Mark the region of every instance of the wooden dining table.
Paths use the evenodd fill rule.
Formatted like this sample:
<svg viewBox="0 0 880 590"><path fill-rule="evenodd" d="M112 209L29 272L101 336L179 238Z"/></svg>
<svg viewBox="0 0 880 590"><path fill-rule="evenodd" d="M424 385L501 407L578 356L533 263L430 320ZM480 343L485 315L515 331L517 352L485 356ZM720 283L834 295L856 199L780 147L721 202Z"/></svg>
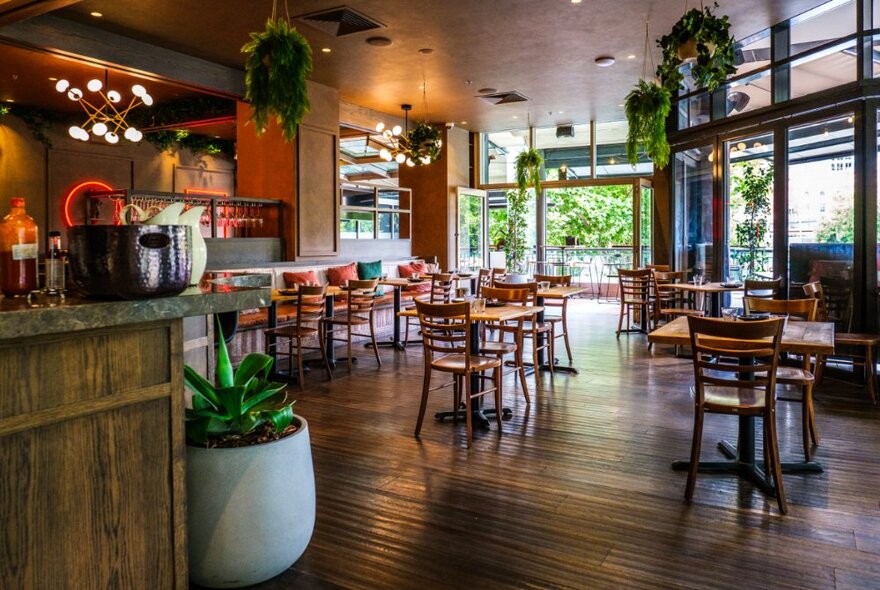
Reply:
<svg viewBox="0 0 880 590"><path fill-rule="evenodd" d="M283 302L296 301L299 296L295 288L281 290L273 289L270 306L268 311L267 326L269 330L276 328L278 324L278 305ZM336 286L327 286L325 293L326 304L325 309L325 318L333 318L334 312L335 296L345 290ZM269 333L269 351L273 359L273 370L276 377L286 377L286 375L277 372L277 362L276 337ZM325 346L328 363L331 367L335 367L337 360L332 342L328 340Z"/></svg>
<svg viewBox="0 0 880 590"><path fill-rule="evenodd" d="M588 287L568 286L552 286L545 289L539 289L536 295L536 304L543 308L546 299L557 300L567 299L577 295L588 291ZM554 371L573 374L578 374L578 370L573 366L569 366L559 365L557 359L554 358ZM539 368L542 370L549 370L549 364L545 362L543 347L538 353ZM542 322L546 318L543 311L537 315L537 321ZM542 345L543 335L539 335L540 340L538 346Z"/></svg>
<svg viewBox="0 0 880 590"><path fill-rule="evenodd" d="M502 322L527 317L536 316L543 313L544 308L539 306L504 305L502 306L487 306L483 312L471 312L471 326L469 347L471 354L478 355L480 350L480 323L485 322ZM489 417L497 412L496 408L483 409L481 396L472 406L472 419L475 424L483 428L489 428L490 422ZM444 411L435 413L435 419L441 421L449 417L463 417L463 409L455 408L451 411ZM475 373L470 376L472 391L479 391L482 386L480 375ZM399 317L418 317L417 309L413 308L399 312ZM509 419L512 415L512 410L504 406L502 410L502 418Z"/></svg>
<svg viewBox="0 0 880 590"><path fill-rule="evenodd" d="M379 280L379 285L385 286L389 286L393 288L393 308L394 312L393 327L393 333L391 341L379 342L377 346L384 347L390 346L398 350L404 350L404 345L401 339L400 321L398 316L402 310L402 290L407 287L413 286L430 285L432 280L422 278L418 280L414 280L405 278L388 278ZM364 346L371 347L372 343L368 343Z"/></svg>
<svg viewBox="0 0 880 590"><path fill-rule="evenodd" d="M718 449L730 460L726 461L700 461L699 471L706 473L729 473L741 475L756 484L761 490L770 495L775 495L775 488L756 459L755 424L755 416L739 416L738 440L736 446L724 440L718 442ZM811 322L790 320L786 322L780 344L780 351L803 354L805 367L809 368L809 359L812 354L828 355L834 352L834 324L830 322ZM653 343L686 346L690 346L690 335L687 317L679 317L648 334L648 340ZM783 473L822 472L822 465L815 461L802 461L788 462L782 461L781 466ZM673 470L688 470L690 465L688 460L673 461Z"/></svg>
<svg viewBox="0 0 880 590"><path fill-rule="evenodd" d="M744 292L744 285L740 284L716 282L704 283L699 285L686 282L670 283L661 285L665 289L675 289L694 293L701 297L709 296L710 300L709 313L711 317L721 317L722 302L721 298L724 293L740 292Z"/></svg>

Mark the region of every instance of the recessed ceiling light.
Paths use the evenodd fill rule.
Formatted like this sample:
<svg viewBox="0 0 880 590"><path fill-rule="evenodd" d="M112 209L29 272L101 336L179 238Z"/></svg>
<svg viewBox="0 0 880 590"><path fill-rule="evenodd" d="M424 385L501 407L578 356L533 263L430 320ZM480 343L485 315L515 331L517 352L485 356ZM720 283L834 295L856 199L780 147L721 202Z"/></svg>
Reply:
<svg viewBox="0 0 880 590"><path fill-rule="evenodd" d="M419 53L424 54L429 54L433 53L434 50L431 48L421 48L420 50L419 48Z"/></svg>
<svg viewBox="0 0 880 590"><path fill-rule="evenodd" d="M519 117L517 115L513 115L512 119L513 118L514 119L518 119Z"/></svg>
<svg viewBox="0 0 880 590"><path fill-rule="evenodd" d="M365 42L373 46L384 47L392 45L392 40L386 37L377 36L373 37L368 37Z"/></svg>
<svg viewBox="0 0 880 590"><path fill-rule="evenodd" d="M574 4L580 4L581 2L581 0L571 0L571 3Z"/></svg>
<svg viewBox="0 0 880 590"><path fill-rule="evenodd" d="M469 123L466 121L460 121L460 124L462 125L466 125Z"/></svg>
<svg viewBox="0 0 880 590"><path fill-rule="evenodd" d="M15 102L14 99L9 98L5 100L7 101L5 102L9 103L13 103Z"/></svg>
<svg viewBox="0 0 880 590"><path fill-rule="evenodd" d="M478 90L479 95L480 94L491 94L497 92L497 89L490 87L485 87L487 88L482 88Z"/></svg>
<svg viewBox="0 0 880 590"><path fill-rule="evenodd" d="M322 48L322 52L325 53L330 53L332 51L331 48L330 48L324 47L326 48Z"/></svg>
<svg viewBox="0 0 880 590"><path fill-rule="evenodd" d="M219 139L220 139L220 136L218 135L214 135L214 138Z"/></svg>
<svg viewBox="0 0 880 590"><path fill-rule="evenodd" d="M564 114L565 111L561 110L557 112L559 113L557 114Z"/></svg>
<svg viewBox="0 0 880 590"><path fill-rule="evenodd" d="M97 11L93 11L89 13L92 17L99 18L103 17L103 13Z"/></svg>
<svg viewBox="0 0 880 590"><path fill-rule="evenodd" d="M628 60L632 60L636 58L636 56L635 54L631 54L627 56L627 57Z"/></svg>
<svg viewBox="0 0 880 590"><path fill-rule="evenodd" d="M618 107L623 107L624 105L624 103L620 103L619 102Z"/></svg>
<svg viewBox="0 0 880 590"><path fill-rule="evenodd" d="M59 79L56 77L49 77L48 80L51 81L56 81Z"/></svg>
<svg viewBox="0 0 880 590"><path fill-rule="evenodd" d="M609 67L615 64L615 58L611 56L599 56L594 60L596 64L600 67Z"/></svg>

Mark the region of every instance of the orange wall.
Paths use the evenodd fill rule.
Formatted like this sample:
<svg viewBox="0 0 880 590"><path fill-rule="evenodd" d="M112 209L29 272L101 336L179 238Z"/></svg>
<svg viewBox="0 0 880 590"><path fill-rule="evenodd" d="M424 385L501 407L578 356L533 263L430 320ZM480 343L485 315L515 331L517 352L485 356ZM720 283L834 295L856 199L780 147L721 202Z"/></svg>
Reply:
<svg viewBox="0 0 880 590"><path fill-rule="evenodd" d="M449 200L448 195L448 167L446 132L441 135L444 142L441 159L427 166L415 167L401 166L399 170L399 186L412 188L412 255L417 256L437 256L442 269L447 270L450 262L447 253L450 242L449 229L447 218Z"/></svg>

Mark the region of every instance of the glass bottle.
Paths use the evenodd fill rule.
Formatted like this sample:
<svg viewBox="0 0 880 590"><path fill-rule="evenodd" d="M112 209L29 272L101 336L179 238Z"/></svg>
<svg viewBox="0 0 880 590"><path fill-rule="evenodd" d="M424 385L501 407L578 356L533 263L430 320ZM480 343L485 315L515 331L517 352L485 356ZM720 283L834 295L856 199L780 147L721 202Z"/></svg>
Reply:
<svg viewBox="0 0 880 590"><path fill-rule="evenodd" d="M65 272L63 251L61 249L61 235L59 231L49 231L49 241L45 261L45 289L47 293L54 294L63 293L65 286Z"/></svg>
<svg viewBox="0 0 880 590"><path fill-rule="evenodd" d="M11 200L11 212L0 221L0 289L7 295L23 296L38 288L37 264L38 252L38 229L33 219L26 214L24 198L16 197Z"/></svg>

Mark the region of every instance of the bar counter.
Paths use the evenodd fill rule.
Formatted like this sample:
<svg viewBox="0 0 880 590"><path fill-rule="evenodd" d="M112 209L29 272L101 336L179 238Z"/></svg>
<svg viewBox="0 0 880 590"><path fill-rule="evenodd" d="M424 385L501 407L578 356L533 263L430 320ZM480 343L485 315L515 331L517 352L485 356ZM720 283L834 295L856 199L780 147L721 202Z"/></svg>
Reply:
<svg viewBox="0 0 880 590"><path fill-rule="evenodd" d="M12 588L186 588L184 393L184 317L208 326L207 314L269 305L271 297L266 275L205 277L201 285L177 296L134 301L95 301L70 296L61 305L30 307L20 299L0 299L0 507L4 530L0 538L0 585ZM210 350L209 334L200 338Z"/></svg>

